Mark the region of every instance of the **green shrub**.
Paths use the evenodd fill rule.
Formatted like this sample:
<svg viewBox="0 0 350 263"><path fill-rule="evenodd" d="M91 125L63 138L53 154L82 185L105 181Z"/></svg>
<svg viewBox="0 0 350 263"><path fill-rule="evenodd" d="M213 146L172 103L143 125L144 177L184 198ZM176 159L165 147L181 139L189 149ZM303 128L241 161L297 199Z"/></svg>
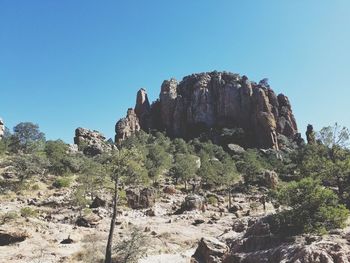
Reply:
<svg viewBox="0 0 350 263"><path fill-rule="evenodd" d="M218 202L217 198L214 196L209 196L208 199L208 203L211 205L216 205Z"/></svg>
<svg viewBox="0 0 350 263"><path fill-rule="evenodd" d="M33 217L31 218L37 217L38 213L38 211L29 207L23 207L25 208L21 208L20 213L22 217L28 218Z"/></svg>
<svg viewBox="0 0 350 263"><path fill-rule="evenodd" d="M73 180L69 177L59 177L54 181L53 185L54 187L59 188L69 187L72 181Z"/></svg>
<svg viewBox="0 0 350 263"><path fill-rule="evenodd" d="M288 206L290 209L283 211L275 216L275 222L284 234L313 233L324 233L332 229L345 227L345 222L349 216L349 212L344 205L340 204L337 195L331 190L324 187L314 180L310 178L305 178L298 182L294 181L285 185L277 192L276 196L280 204Z"/></svg>
<svg viewBox="0 0 350 263"><path fill-rule="evenodd" d="M40 186L37 184L35 184L31 186L31 190L32 190L36 191L40 189Z"/></svg>

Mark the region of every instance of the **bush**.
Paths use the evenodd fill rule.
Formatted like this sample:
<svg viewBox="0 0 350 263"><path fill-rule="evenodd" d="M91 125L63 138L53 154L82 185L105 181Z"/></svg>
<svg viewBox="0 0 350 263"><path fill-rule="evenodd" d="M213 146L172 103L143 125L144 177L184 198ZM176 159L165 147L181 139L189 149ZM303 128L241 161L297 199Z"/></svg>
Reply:
<svg viewBox="0 0 350 263"><path fill-rule="evenodd" d="M21 208L20 212L21 216L26 218L33 217L37 217L38 213L38 211L29 207L23 207L25 208Z"/></svg>
<svg viewBox="0 0 350 263"><path fill-rule="evenodd" d="M332 229L345 227L345 222L349 216L349 212L344 205L339 204L339 200L336 194L332 190L325 188L316 181L310 178L306 178L298 182L294 181L283 186L276 194L277 200L283 205L290 207L291 208L276 215L275 219L280 226L280 230L286 234L311 233L324 233Z"/></svg>
<svg viewBox="0 0 350 263"><path fill-rule="evenodd" d="M73 180L69 177L59 177L54 181L53 185L54 187L59 188L69 187L72 181Z"/></svg>
<svg viewBox="0 0 350 263"><path fill-rule="evenodd" d="M211 205L216 205L218 202L217 198L215 196L212 196L208 197L208 203Z"/></svg>
<svg viewBox="0 0 350 263"><path fill-rule="evenodd" d="M2 225L10 221L11 221L15 220L18 216L19 215L15 212L6 212L5 214L1 214L0 217L0 225Z"/></svg>

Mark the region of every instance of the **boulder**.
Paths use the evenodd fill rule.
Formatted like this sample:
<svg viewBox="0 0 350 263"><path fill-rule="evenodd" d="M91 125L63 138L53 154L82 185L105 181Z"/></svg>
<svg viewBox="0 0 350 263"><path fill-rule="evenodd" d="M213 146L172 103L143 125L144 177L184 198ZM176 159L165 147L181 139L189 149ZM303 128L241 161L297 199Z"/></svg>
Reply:
<svg viewBox="0 0 350 263"><path fill-rule="evenodd" d="M264 175L265 183L268 188L272 189L276 189L278 185L279 181L279 178L276 172L274 171L265 170Z"/></svg>
<svg viewBox="0 0 350 263"><path fill-rule="evenodd" d="M27 237L28 239L28 234L23 232L5 232L1 230L0 231L0 246L5 246L16 243L24 241Z"/></svg>
<svg viewBox="0 0 350 263"><path fill-rule="evenodd" d="M172 195L177 193L177 191L175 187L176 186L170 185L169 186L165 186L163 189L163 191L164 193Z"/></svg>
<svg viewBox="0 0 350 263"><path fill-rule="evenodd" d="M189 195L187 196L186 196L184 201L181 206L181 210L183 211L204 210L205 208L205 201L203 197L198 195Z"/></svg>
<svg viewBox="0 0 350 263"><path fill-rule="evenodd" d="M145 188L141 190L137 189L128 189L126 190L126 194L127 202L130 208L135 209L141 209L153 207L155 203L156 196L156 192L154 189L150 188Z"/></svg>
<svg viewBox="0 0 350 263"><path fill-rule="evenodd" d="M210 238L206 237L201 239L195 252L191 259L191 263L222 263L229 251L229 249L227 245L214 238Z"/></svg>
<svg viewBox="0 0 350 263"><path fill-rule="evenodd" d="M228 144L227 147L230 153L236 155L240 155L245 153L246 152L243 147L240 146L236 144Z"/></svg>
<svg viewBox="0 0 350 263"><path fill-rule="evenodd" d="M270 148L279 149L278 136L280 134L292 139L298 131L296 123L288 97L282 94L276 95L269 86L252 82L245 76L241 77L237 74L216 71L204 73L194 74L184 77L182 81L178 83L175 79L165 80L162 84L159 99L149 107L146 91L142 89L138 92L135 110L129 109L126 118L121 119L116 125L117 139L122 140L142 128L147 132L151 129L157 129L164 130L171 137L179 137L187 139L198 137L203 133L212 134L216 130L227 128L242 128L245 139L241 144L245 147Z"/></svg>
<svg viewBox="0 0 350 263"><path fill-rule="evenodd" d="M106 207L104 206L106 206L106 202L107 201L103 200L97 196L96 196L90 206L90 208Z"/></svg>
<svg viewBox="0 0 350 263"><path fill-rule="evenodd" d="M83 128L77 128L75 131L74 144L78 145L78 150L83 151L84 154L91 156L93 156L116 149L117 148L113 145L107 142L106 139L100 132Z"/></svg>

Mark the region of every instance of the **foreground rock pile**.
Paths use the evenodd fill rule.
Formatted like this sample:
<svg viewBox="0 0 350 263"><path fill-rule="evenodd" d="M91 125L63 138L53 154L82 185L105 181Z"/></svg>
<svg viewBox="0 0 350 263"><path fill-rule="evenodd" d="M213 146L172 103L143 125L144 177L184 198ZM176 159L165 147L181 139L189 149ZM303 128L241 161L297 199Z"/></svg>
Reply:
<svg viewBox="0 0 350 263"><path fill-rule="evenodd" d="M145 89L138 91L135 110L129 109L126 118L120 120L116 126L116 141L124 139L140 129L147 131L150 129L165 130L170 137L193 138L204 132L208 132L213 129L230 128L242 128L246 136L241 144L254 147L279 149L278 135L283 135L290 139L294 139L298 132L296 122L288 98L282 94L277 95L266 83L256 83L249 80L246 76L225 72L215 72L195 74L185 77L180 83L173 79L164 81L162 85L159 100L150 105Z"/></svg>
<svg viewBox="0 0 350 263"><path fill-rule="evenodd" d="M272 234L269 224L262 219L258 220L251 219L250 221L242 221L243 225L238 234L228 239L224 242L211 238L202 238L199 243L198 247L191 260L192 263L254 263L277 262L302 263L345 263L350 262L350 257L349 234L342 232L332 235L322 237L318 236L308 236L308 235L285 238ZM241 232L242 228L247 229Z"/></svg>

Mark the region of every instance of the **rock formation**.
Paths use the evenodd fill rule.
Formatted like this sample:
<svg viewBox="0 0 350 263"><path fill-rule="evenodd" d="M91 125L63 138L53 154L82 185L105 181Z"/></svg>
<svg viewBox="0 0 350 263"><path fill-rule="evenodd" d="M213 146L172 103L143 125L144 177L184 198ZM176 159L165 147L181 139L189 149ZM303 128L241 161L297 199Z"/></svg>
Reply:
<svg viewBox="0 0 350 263"><path fill-rule="evenodd" d="M88 155L93 156L109 151L115 148L115 146L107 142L105 137L99 132L94 130L94 131L88 129L82 128L77 128L75 131L74 143L78 146L79 150L84 152L84 154Z"/></svg>
<svg viewBox="0 0 350 263"><path fill-rule="evenodd" d="M145 188L141 190L139 189L127 189L126 192L126 198L129 206L133 209L139 209L148 208L154 206L156 197L156 193L154 189L150 188Z"/></svg>
<svg viewBox="0 0 350 263"><path fill-rule="evenodd" d="M348 233L344 233L324 236L311 236L307 235L290 237L282 237L271 233L270 225L262 220L254 222L249 222L250 226L246 231L234 234L232 238L228 238L228 246L216 239L211 238L209 243L206 238L199 241L197 250L193 256L191 262L212 263L248 263L283 262L323 263L343 263L350 262L350 251ZM228 251L227 247L231 248Z"/></svg>
<svg viewBox="0 0 350 263"><path fill-rule="evenodd" d="M306 134L306 136L308 144L316 144L316 138L315 133L313 127L313 125L309 124L308 123Z"/></svg>
<svg viewBox="0 0 350 263"><path fill-rule="evenodd" d="M249 81L246 76L241 77L237 74L216 71L208 73L193 74L186 77L179 83L174 79L164 81L161 87L160 98L150 106L145 90L141 89L137 95L135 111L129 109L127 117L119 121L116 126L116 137L120 140L124 139L140 128L146 131L150 129L157 129L164 130L171 137L179 137L187 139L194 138L205 132L227 128L243 128L245 136L244 146L249 146L278 149L278 134L283 135L290 139L294 138L297 133L297 125L288 98L282 94L276 95L270 86Z"/></svg>
<svg viewBox="0 0 350 263"><path fill-rule="evenodd" d="M127 116L126 117L121 119L116 123L115 130L116 131L115 142L119 142L125 139L141 129L140 124L139 118L137 116L134 110L134 109L129 108L127 112ZM137 108L141 111L141 107Z"/></svg>
<svg viewBox="0 0 350 263"><path fill-rule="evenodd" d="M5 128L3 120L0 118L0 140L3 138L5 130Z"/></svg>

